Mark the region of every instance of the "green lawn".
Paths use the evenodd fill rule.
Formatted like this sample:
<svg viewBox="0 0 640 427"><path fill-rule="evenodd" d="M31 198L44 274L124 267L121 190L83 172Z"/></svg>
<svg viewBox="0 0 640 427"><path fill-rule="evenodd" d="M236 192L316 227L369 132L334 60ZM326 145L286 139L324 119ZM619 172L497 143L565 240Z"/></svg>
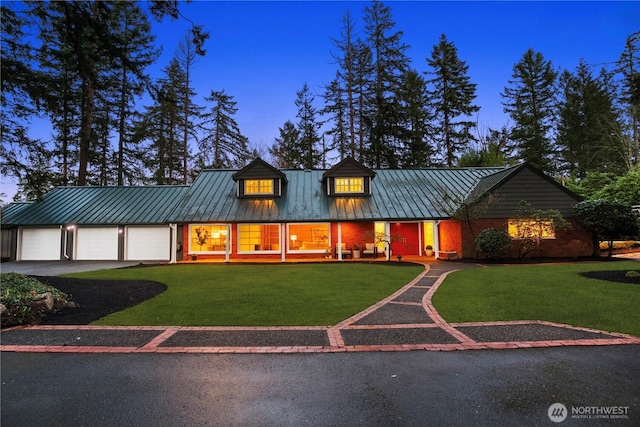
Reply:
<svg viewBox="0 0 640 427"><path fill-rule="evenodd" d="M136 306L105 317L94 323L101 325L252 326L333 325L357 313L394 292L411 281L425 269L421 266L401 266L396 263L347 263L341 264L325 263L310 264L232 264L174 265L101 271L75 274L68 276L96 279L118 279L151 280L161 282L169 286L166 291Z"/></svg>
<svg viewBox="0 0 640 427"><path fill-rule="evenodd" d="M543 320L640 336L640 286L586 278L577 274L581 272L604 270L640 270L640 264L632 261L619 262L576 263L543 265L497 266L458 271L449 275L433 297L435 307L447 322L526 320Z"/></svg>

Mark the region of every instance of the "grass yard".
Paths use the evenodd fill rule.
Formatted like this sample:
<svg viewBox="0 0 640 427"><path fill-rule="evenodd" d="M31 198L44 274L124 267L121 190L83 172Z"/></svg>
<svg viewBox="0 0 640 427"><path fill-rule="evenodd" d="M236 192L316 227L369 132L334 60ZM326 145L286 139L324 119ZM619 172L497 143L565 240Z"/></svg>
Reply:
<svg viewBox="0 0 640 427"><path fill-rule="evenodd" d="M104 317L93 324L102 325L166 325L189 326L327 326L335 324L357 313L394 292L408 283L424 270L422 266L402 266L395 263L377 263L373 264L355 263L335 264L325 263L311 264L263 264L259 265L243 264L232 264L174 265L101 271L68 275L75 278L149 280L161 282L169 286L166 291L134 307Z"/></svg>
<svg viewBox="0 0 640 427"><path fill-rule="evenodd" d="M578 274L582 272L610 270L640 270L640 265L635 261L511 266L496 266L458 271L449 275L434 296L433 303L443 318L449 322L531 320L543 320L640 336L640 286L586 278Z"/></svg>

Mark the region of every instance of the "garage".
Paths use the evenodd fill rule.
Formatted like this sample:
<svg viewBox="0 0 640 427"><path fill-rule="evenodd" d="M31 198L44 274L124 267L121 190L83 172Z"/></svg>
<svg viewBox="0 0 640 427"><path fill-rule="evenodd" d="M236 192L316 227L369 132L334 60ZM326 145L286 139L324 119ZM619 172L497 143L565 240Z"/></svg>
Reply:
<svg viewBox="0 0 640 427"><path fill-rule="evenodd" d="M165 261L170 260L171 235L169 226L128 226L126 232L126 251L125 256L127 260L133 260L140 261L144 260Z"/></svg>
<svg viewBox="0 0 640 427"><path fill-rule="evenodd" d="M76 248L75 259L80 260L118 260L118 245L119 235L117 225L110 227L78 227L76 231Z"/></svg>
<svg viewBox="0 0 640 427"><path fill-rule="evenodd" d="M61 229L58 227L51 227L49 228L25 228L21 230L21 238L20 259L24 261L37 260L60 260L61 252Z"/></svg>

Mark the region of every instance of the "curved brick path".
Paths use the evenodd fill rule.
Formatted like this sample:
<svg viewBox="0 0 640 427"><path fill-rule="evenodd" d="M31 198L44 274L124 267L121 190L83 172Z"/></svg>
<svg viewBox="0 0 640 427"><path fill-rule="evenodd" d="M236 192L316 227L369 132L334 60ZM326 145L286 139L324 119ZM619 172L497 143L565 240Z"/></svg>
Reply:
<svg viewBox="0 0 640 427"><path fill-rule="evenodd" d="M441 262L428 264L422 274L394 294L352 317L332 327L116 327L94 326L33 326L12 328L2 332L0 351L23 352L120 353L272 353L399 351L421 350L438 351L596 345L640 344L640 338L631 336L541 321L526 321L450 324L443 319L432 304L431 298L446 276L456 269L470 265Z"/></svg>

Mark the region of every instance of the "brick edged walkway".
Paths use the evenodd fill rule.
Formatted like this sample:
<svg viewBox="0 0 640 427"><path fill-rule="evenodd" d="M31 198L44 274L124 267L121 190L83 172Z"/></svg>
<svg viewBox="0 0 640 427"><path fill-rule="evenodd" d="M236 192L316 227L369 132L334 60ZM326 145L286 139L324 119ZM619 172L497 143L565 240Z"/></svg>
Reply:
<svg viewBox="0 0 640 427"><path fill-rule="evenodd" d="M410 351L418 350L439 351L606 345L640 344L640 338L628 335L601 331L542 321L447 323L439 314L430 300L442 282L458 265L439 262L426 266L426 270L414 280L390 296L350 318L330 327L172 327L152 326L130 327L88 326L32 326L11 328L2 332L0 351L15 352L103 353L308 353Z"/></svg>

